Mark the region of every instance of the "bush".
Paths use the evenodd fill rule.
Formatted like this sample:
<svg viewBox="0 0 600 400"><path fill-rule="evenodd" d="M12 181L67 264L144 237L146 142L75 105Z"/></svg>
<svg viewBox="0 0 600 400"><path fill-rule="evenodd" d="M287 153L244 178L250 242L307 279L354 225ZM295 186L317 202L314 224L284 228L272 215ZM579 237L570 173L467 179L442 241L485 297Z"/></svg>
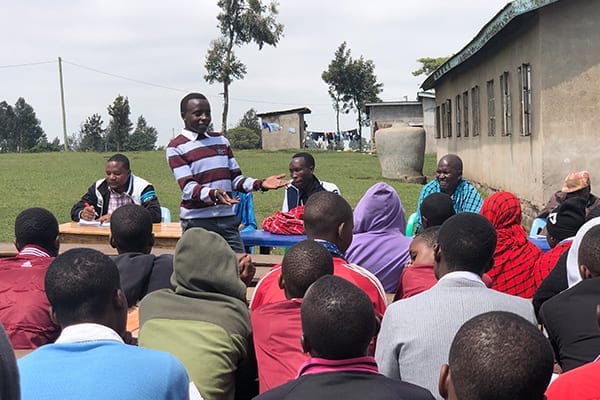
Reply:
<svg viewBox="0 0 600 400"><path fill-rule="evenodd" d="M255 149L260 148L260 137L253 131L245 127L238 126L238 127L231 129L227 131L227 136L231 144L234 149Z"/></svg>

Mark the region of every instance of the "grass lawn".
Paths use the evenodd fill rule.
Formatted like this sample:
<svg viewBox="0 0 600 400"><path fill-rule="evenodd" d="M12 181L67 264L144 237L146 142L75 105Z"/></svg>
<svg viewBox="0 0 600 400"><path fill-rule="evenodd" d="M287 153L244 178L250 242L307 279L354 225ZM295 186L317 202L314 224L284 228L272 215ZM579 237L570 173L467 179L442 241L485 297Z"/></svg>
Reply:
<svg viewBox="0 0 600 400"><path fill-rule="evenodd" d="M10 242L14 240L14 220L19 212L30 207L43 207L54 213L60 223L70 221L70 208L96 179L103 178L105 161L112 153L62 153L23 154L0 154L0 242ZM353 207L369 187L379 181L385 181L394 187L399 193L407 214L414 212L421 186L414 184L406 184L383 178L376 155L322 151L313 153L316 160L315 174L320 179L335 183ZM126 153L130 160L133 173L139 175L153 183L157 191L161 205L170 208L174 220L177 220L180 191L166 163L164 151ZM271 152L255 150L237 150L235 154L244 174L253 177L260 178L279 173L288 173L288 163L295 151L281 151ZM258 223L281 207L283 199L282 189L263 193L255 193L255 210ZM435 155L425 157L424 173L429 177L435 175Z"/></svg>

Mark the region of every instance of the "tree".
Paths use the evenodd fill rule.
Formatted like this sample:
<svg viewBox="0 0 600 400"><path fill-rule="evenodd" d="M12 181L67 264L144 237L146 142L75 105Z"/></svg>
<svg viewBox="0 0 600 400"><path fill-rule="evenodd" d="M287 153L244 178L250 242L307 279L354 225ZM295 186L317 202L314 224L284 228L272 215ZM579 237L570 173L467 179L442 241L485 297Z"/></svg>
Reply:
<svg viewBox="0 0 600 400"><path fill-rule="evenodd" d="M153 150L158 137L158 133L156 128L147 125L145 118L141 114L138 118L135 130L129 138L127 149L131 151L144 151Z"/></svg>
<svg viewBox="0 0 600 400"><path fill-rule="evenodd" d="M424 74L428 76L440 66L446 62L451 56L441 57L434 58L426 57L417 59L418 62L422 64L421 68L418 69L412 72L413 76L418 76Z"/></svg>
<svg viewBox="0 0 600 400"><path fill-rule="evenodd" d="M246 72L246 67L235 55L233 49L255 41L260 51L265 44L274 46L278 43L283 31L283 25L276 22L275 18L278 13L276 2L272 2L267 6L262 4L262 0L220 0L216 3L222 9L217 18L221 37L212 41L206 56L205 66L207 73L204 78L210 83L218 82L223 84L223 99L222 132L227 133L227 117L229 105L229 87L234 79L243 79Z"/></svg>
<svg viewBox="0 0 600 400"><path fill-rule="evenodd" d="M328 84L330 96L332 97L337 118L339 118L340 101L341 103L341 112L348 113L351 109L358 113L359 146L362 150L362 126L367 124L366 111L366 104L370 102L376 102L380 101L378 95L382 90L383 84L378 82L374 72L375 67L372 60L365 60L362 56L356 60L352 59L350 50L346 48L345 42L339 46L329 67L322 75L323 80Z"/></svg>
<svg viewBox="0 0 600 400"><path fill-rule="evenodd" d="M42 139L38 144L31 148L26 151L33 153L48 152L57 152L61 151L60 140L56 137L52 142L48 142L46 135L44 135Z"/></svg>
<svg viewBox="0 0 600 400"><path fill-rule="evenodd" d="M257 117L256 112L252 107L251 109L247 111L239 122L238 126L250 129L257 136L258 140L255 148L260 149L262 146L262 141L261 126L259 122L259 118Z"/></svg>
<svg viewBox="0 0 600 400"><path fill-rule="evenodd" d="M346 94L347 81L345 73L348 64L351 60L350 50L346 49L346 42L343 42L338 48L334 54L334 58L330 63L327 70L322 72L322 78L328 86L328 92L333 102L333 107L336 113L336 132L340 132L339 121L339 117L341 109L341 105L345 92Z"/></svg>
<svg viewBox="0 0 600 400"><path fill-rule="evenodd" d="M255 132L248 128L240 126L232 129L228 132L228 138L231 144L234 149L253 149L260 148L259 139Z"/></svg>
<svg viewBox="0 0 600 400"><path fill-rule="evenodd" d="M84 151L98 151L100 152L104 150L104 139L105 129L102 127L103 123L101 116L96 113L86 119L86 121L81 126L78 141L78 149Z"/></svg>
<svg viewBox="0 0 600 400"><path fill-rule="evenodd" d="M22 152L35 146L42 141L45 136L40 124L40 120L37 118L32 106L31 106L25 102L24 98L20 97L15 104L14 108L15 122L13 134L15 147L13 151Z"/></svg>
<svg viewBox="0 0 600 400"><path fill-rule="evenodd" d="M16 118L13 107L5 101L1 101L0 104L0 152L7 152L14 151L14 133Z"/></svg>
<svg viewBox="0 0 600 400"><path fill-rule="evenodd" d="M106 150L116 151L118 152L124 150L126 147L133 124L131 122L129 118L130 110L128 98L120 95L115 98L115 99L112 105L108 107L108 113L112 118L108 126L105 147Z"/></svg>

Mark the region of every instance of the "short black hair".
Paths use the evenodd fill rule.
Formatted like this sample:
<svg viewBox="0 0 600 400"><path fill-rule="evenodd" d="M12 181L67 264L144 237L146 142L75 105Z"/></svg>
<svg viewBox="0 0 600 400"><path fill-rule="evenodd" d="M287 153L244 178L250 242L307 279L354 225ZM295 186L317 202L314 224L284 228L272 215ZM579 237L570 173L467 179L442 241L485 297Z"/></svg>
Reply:
<svg viewBox="0 0 600 400"><path fill-rule="evenodd" d="M594 276L600 276L600 225L596 225L588 230L583 237L580 244L578 252L578 263L581 265L585 265Z"/></svg>
<svg viewBox="0 0 600 400"><path fill-rule="evenodd" d="M129 171L130 169L130 164L129 159L124 155L119 153L110 157L107 161L107 163L110 162L118 162L122 163L124 168Z"/></svg>
<svg viewBox="0 0 600 400"><path fill-rule="evenodd" d="M115 210L111 216L110 225L111 234L114 241L115 245L120 252L144 252L151 242L152 234L152 218L148 210L139 205L133 204L129 204L120 207Z"/></svg>
<svg viewBox="0 0 600 400"><path fill-rule="evenodd" d="M303 300L301 308L301 319L304 338L310 345L311 355L322 358L333 360L338 360L358 357L366 355L369 344L372 338L376 333L376 322L374 308L366 293L353 284L342 278L332 275L327 275L318 279L308 290Z"/></svg>
<svg viewBox="0 0 600 400"><path fill-rule="evenodd" d="M310 153L306 152L300 152L293 155L292 158L303 158L305 163L306 167L315 167L315 160L313 156Z"/></svg>
<svg viewBox="0 0 600 400"><path fill-rule="evenodd" d="M421 204L420 209L421 216L426 218L428 223L427 227L440 226L449 218L456 214L451 196L442 192L437 192L431 194L426 197Z"/></svg>
<svg viewBox="0 0 600 400"><path fill-rule="evenodd" d="M101 320L105 314L106 308L114 298L115 293L120 287L120 277L116 264L107 256L97 250L86 248L76 248L68 251L55 258L48 268L45 279L45 292L61 326L66 326L82 322L91 322Z"/></svg>
<svg viewBox="0 0 600 400"><path fill-rule="evenodd" d="M443 223L439 232L438 242L441 250L446 260L448 271L462 270L469 271L481 275L490 267L496 247L497 237L495 229L487 218L475 213L460 213L450 218Z"/></svg>
<svg viewBox="0 0 600 400"><path fill-rule="evenodd" d="M462 400L508 399L512 400L542 400L553 371L553 353L548 341L540 331L532 323L513 313L501 311L494 311L479 315L467 321L458 331L450 347L449 358L450 375L458 398Z"/></svg>
<svg viewBox="0 0 600 400"><path fill-rule="evenodd" d="M438 242L438 238L440 229L440 226L431 226L433 227L428 227L415 237L416 240L418 238L424 241L428 246L429 247L433 248L434 245Z"/></svg>
<svg viewBox="0 0 600 400"><path fill-rule="evenodd" d="M331 255L325 246L312 240L304 240L291 247L284 257L282 263L282 274L285 284L287 294L293 298L303 298L309 286L322 276L333 274L333 260Z"/></svg>
<svg viewBox="0 0 600 400"><path fill-rule="evenodd" d="M187 110L187 105L189 101L189 100L193 99L208 100L205 95L195 92L193 92L188 94L184 97L183 98L180 103L180 111L183 116Z"/></svg>
<svg viewBox="0 0 600 400"><path fill-rule="evenodd" d="M454 154L447 154L440 158L440 162L443 160L445 160L449 166L457 170L457 172L461 173L462 175L463 168L463 164L462 160L458 155Z"/></svg>
<svg viewBox="0 0 600 400"><path fill-rule="evenodd" d="M50 251L56 247L56 240L59 234L58 222L53 214L48 210L41 208L30 208L23 211L16 217L14 229L15 229L15 241L19 246L32 245L36 245Z"/></svg>
<svg viewBox="0 0 600 400"><path fill-rule="evenodd" d="M0 325L0 399L8 400L9 399L20 399L20 384L19 373L14 350L10 341L1 323Z"/></svg>
<svg viewBox="0 0 600 400"><path fill-rule="evenodd" d="M305 230L309 237L317 237L324 234L329 234L333 231L337 230L340 224L344 222L353 221L353 214L352 209L348 202L340 195L332 192L324 191L320 191L310 196L305 205L303 218Z"/></svg>

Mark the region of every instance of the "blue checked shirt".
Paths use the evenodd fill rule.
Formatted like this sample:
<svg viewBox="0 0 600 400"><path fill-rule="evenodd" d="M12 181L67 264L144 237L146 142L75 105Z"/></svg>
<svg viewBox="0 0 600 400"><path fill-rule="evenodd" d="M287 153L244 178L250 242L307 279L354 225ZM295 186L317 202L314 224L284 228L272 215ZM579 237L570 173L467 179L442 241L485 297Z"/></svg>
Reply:
<svg viewBox="0 0 600 400"><path fill-rule="evenodd" d="M482 206L483 201L477 189L467 181L461 178L451 198L453 202L455 212L458 213L466 212L479 213ZM441 192L441 188L437 179L435 179L424 186L421 191L418 201L416 213L417 215L416 232L419 233L422 229L420 208L423 201L427 196L433 193Z"/></svg>

